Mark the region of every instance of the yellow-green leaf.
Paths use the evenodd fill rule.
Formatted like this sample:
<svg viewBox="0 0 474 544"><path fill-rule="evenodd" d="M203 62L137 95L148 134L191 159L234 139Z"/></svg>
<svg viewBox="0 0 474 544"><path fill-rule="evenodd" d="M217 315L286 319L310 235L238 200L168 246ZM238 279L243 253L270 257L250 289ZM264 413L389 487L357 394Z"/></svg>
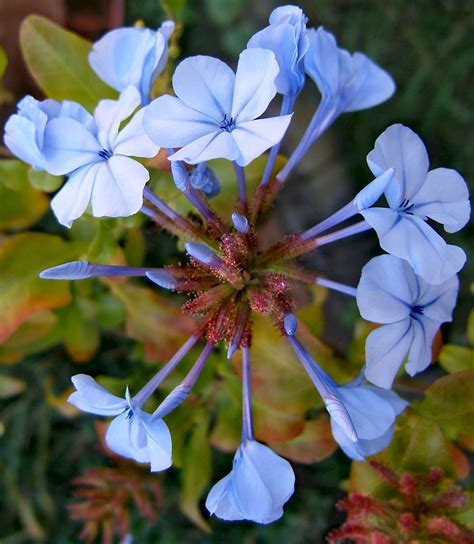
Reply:
<svg viewBox="0 0 474 544"><path fill-rule="evenodd" d="M5 399L19 394L25 389L26 385L24 382L16 378L10 376L0 375L0 399Z"/></svg>
<svg viewBox="0 0 474 544"><path fill-rule="evenodd" d="M184 450L183 467L183 474L182 493L180 503L183 512L204 531L209 532L209 526L201 514L199 506L199 501L202 493L209 483L211 476L211 457L208 436L208 420L203 412L199 419L199 423L192 429L190 439Z"/></svg>
<svg viewBox="0 0 474 544"><path fill-rule="evenodd" d="M8 62L7 57L3 48L1 46L0 48L0 78L2 78L7 66Z"/></svg>
<svg viewBox="0 0 474 544"><path fill-rule="evenodd" d="M89 42L75 34L66 30L45 18L38 15L29 15L22 23L20 31L20 43L25 61L32 75L40 87L48 97L61 101L66 99L80 102L88 111L93 111L100 99L117 97L117 93L100 80L89 66L88 57L91 46Z"/></svg>
<svg viewBox="0 0 474 544"><path fill-rule="evenodd" d="M23 323L34 314L45 310L63 306L70 302L69 282L62 281L44 280L39 278L39 273L43 270L61 263L79 258L83 250L83 245L77 242L69 243L56 236L40 233L23 233L5 239L0 246L0 268L2 272L0 280L0 341L6 340Z"/></svg>
<svg viewBox="0 0 474 544"><path fill-rule="evenodd" d="M56 176L52 175L45 171L35 170L32 167L28 172L28 177L31 184L34 188L40 191L49 192L53 192L59 189L62 184L64 180L64 176Z"/></svg>
<svg viewBox="0 0 474 544"><path fill-rule="evenodd" d="M440 364L447 372L454 373L466 370L474 370L474 349L461 346L445 344L443 347L438 359Z"/></svg>
<svg viewBox="0 0 474 544"><path fill-rule="evenodd" d="M37 222L40 218L48 209L49 201L45 195L31 186L28 180L28 166L21 162L16 160L5 159L0 161L0 230L20 229L27 228Z"/></svg>

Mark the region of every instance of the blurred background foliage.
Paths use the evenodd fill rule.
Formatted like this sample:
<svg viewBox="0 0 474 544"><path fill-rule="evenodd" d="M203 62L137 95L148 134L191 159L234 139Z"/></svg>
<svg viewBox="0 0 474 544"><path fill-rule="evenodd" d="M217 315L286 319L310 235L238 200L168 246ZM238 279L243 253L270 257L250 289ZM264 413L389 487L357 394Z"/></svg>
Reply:
<svg viewBox="0 0 474 544"><path fill-rule="evenodd" d="M2 152L0 174L0 468L3 489L0 498L0 540L1 544L100 542L132 542L123 535L132 534L139 544L192 542L319 543L346 518L334 506L348 491L365 493L375 500L386 500L388 483L366 463L352 463L337 450L315 392L282 340L261 320L255 322L254 362L256 436L293 461L298 485L282 520L268 527L210 521L202 510L202 497L213 482L228 472L240 433L240 399L239 360L230 367L222 353L216 352L187 404L168 418L173 437L175 468L162 475L150 475L146 469L118 458L99 444L104 427L80 416L66 403L72 374L91 373L118 395L127 384L136 391L173 352L190 332L190 321L179 313L180 298L158 292L143 281L48 282L37 278L39 270L80 257L103 263L159 266L180 260L179 242L137 217L99 220L84 216L68 233L58 226L49 209L49 196L63 180L30 169ZM300 2L313 26L322 25L335 33L341 46L365 52L393 74L399 89L392 100L374 109L343 116L307 156L298 175L282 195L265 234L302 229L335 209L370 179L364 159L378 134L392 122L404 122L421 135L428 147L433 167L447 166L460 170L472 188L474 177L471 149L474 138L474 8L470 2L440 1L317 0ZM138 21L155 28L168 15L181 23L171 52L172 62L190 54L212 54L233 63L252 33L262 27L277 2L240 0L54 1L31 5L5 0L0 9L0 107L3 121L24 93L77 100L92 110L97 100L115 94L95 77L87 65L88 42L114 26ZM462 273L461 299L453 321L438 338L434 351L439 363L415 381L400 377L396 388L414 404L400 419L393 445L376 458L397 475L427 473L435 467L442 469L442 490L461 479L464 490L471 488L470 462L474 448L474 316L469 288L473 266L470 261ZM355 303L317 288L304 294L300 316L305 344L334 378L343 381L354 375L363 363L363 345L370 326L358 320ZM375 242L355 240L319 254L312 263L321 271L334 270L338 280L356 283L362 265L376 249ZM449 526L473 527L474 515L467 491L457 503L438 508L434 532L418 542L462 542L441 532ZM297 106L295 127L286 144L290 151L319 100L310 81ZM153 186L184 214L188 211L158 163L150 163ZM226 165L218 161L213 166L221 175L223 194L215 205L221 211L234 184ZM472 225L450 239L469 251L473 233ZM37 11L83 36L70 35L44 18L31 15L17 32L18 21ZM193 360L190 355L159 396L163 396L175 385ZM395 544L411 536L400 531L400 519L394 517L390 526ZM257 179L264 161L256 161L248 170L249 179ZM157 93L166 90L173 68L158 82ZM27 76L17 43L19 35L23 57L33 77Z"/></svg>

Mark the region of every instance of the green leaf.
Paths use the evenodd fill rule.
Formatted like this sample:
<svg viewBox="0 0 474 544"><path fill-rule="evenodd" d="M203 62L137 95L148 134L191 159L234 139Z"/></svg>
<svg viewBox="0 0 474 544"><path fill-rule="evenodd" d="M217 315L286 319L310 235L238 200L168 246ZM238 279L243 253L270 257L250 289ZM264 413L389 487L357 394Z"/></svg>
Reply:
<svg viewBox="0 0 474 544"><path fill-rule="evenodd" d="M469 344L474 347L474 309L472 309L469 314L467 328L467 336Z"/></svg>
<svg viewBox="0 0 474 544"><path fill-rule="evenodd" d="M38 221L43 214L47 211L49 204L48 198L43 194L34 188L30 186L28 179L28 166L21 162L16 160L5 159L0 161L0 230L21 229L29 227Z"/></svg>
<svg viewBox="0 0 474 544"><path fill-rule="evenodd" d="M0 399L5 399L19 394L24 390L26 386L25 382L13 377L2 375L0 375Z"/></svg>
<svg viewBox="0 0 474 544"><path fill-rule="evenodd" d="M3 48L1 46L0 49L0 79L2 78L6 69L8 62L8 60L5 52Z"/></svg>
<svg viewBox="0 0 474 544"><path fill-rule="evenodd" d="M23 323L31 316L42 311L63 306L70 302L69 282L39 279L39 273L44 269L79 258L84 248L81 243L69 243L56 236L40 233L22 233L4 240L0 247L0 268L2 272L0 279L0 314L2 318L0 322L0 342L9 337Z"/></svg>
<svg viewBox="0 0 474 544"><path fill-rule="evenodd" d="M191 435L188 443L184 450L182 492L180 502L181 508L186 515L199 527L206 532L210 532L209 526L201 514L199 507L199 502L202 492L209 484L211 477L211 456L208 437L208 427L209 423L208 419L203 412L199 418L195 418L198 422L191 432Z"/></svg>
<svg viewBox="0 0 474 544"><path fill-rule="evenodd" d="M64 176L54 176L45 171L35 170L32 167L28 172L28 178L32 186L36 189L49 193L54 192L60 188L64 180Z"/></svg>
<svg viewBox="0 0 474 544"><path fill-rule="evenodd" d="M176 20L180 20L181 13L186 3L186 0L160 0L161 6L162 4L163 9L169 18Z"/></svg>
<svg viewBox="0 0 474 544"><path fill-rule="evenodd" d="M100 99L109 98L116 98L117 93L100 80L89 66L88 57L91 46L88 41L71 32L67 31L45 18L38 15L29 15L23 22L20 29L20 43L25 61L31 73L39 86L48 97L59 101L66 100L76 101L92 112Z"/></svg>
<svg viewBox="0 0 474 544"><path fill-rule="evenodd" d="M447 372L454 373L466 370L474 370L474 349L461 346L446 344L448 345L444 345L438 359L440 364Z"/></svg>
<svg viewBox="0 0 474 544"><path fill-rule="evenodd" d="M440 468L449 475L454 475L454 470L451 457L449 453L449 445L440 427L436 422L419 416L416 421L411 433L411 436L401 461L402 465L406 470L418 472L425 472L431 468L436 467Z"/></svg>
<svg viewBox="0 0 474 544"><path fill-rule="evenodd" d="M88 361L93 357L99 347L100 339L100 335L93 304L88 300L84 298L75 297L72 303L66 307L57 310L61 325L62 334L65 347L68 353L74 361L80 363Z"/></svg>

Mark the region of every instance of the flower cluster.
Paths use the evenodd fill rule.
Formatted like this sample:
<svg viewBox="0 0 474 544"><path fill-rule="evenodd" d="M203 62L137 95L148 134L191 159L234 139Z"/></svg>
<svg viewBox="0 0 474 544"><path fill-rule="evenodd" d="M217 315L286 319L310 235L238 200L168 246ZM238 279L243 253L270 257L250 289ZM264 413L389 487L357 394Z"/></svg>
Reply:
<svg viewBox="0 0 474 544"><path fill-rule="evenodd" d="M172 80L174 95L165 94L152 100L153 83L167 65L167 43L175 25L167 20L157 32L140 27L112 30L94 45L88 61L99 77L120 93L117 100L101 100L92 115L78 103L24 98L5 126L5 143L14 154L34 168L68 177L51 204L58 221L68 227L85 212L97 217L125 217L139 212L186 241L187 263L160 268L137 268L73 261L43 271L40 277L56 280L77 280L100 276L144 276L162 288L190 295L182 310L196 319L195 332L169 361L133 397L127 389L123 399L111 394L85 374L72 377L76 391L68 400L82 411L113 418L105 437L108 447L118 454L161 471L172 465L171 435L163 418L186 400L215 346L224 341L229 360L240 350L242 361L242 442L235 455L232 471L212 488L205 503L210 513L226 520L249 520L266 525L282 516L284 505L293 493L295 477L290 464L255 439L252 416L250 352L253 314L263 314L282 333L317 389L329 414L334 438L348 456L359 461L386 448L392 438L396 418L408 404L389 388L404 361L410 375L422 371L431 361L431 344L441 323L450 321L458 289L457 274L466 259L462 249L446 244L427 220L443 224L447 232L456 232L468 222L470 210L466 185L459 173L442 167L429 171L428 156L422 140L411 130L399 123L388 127L379 137L366 159L374 178L347 205L304 232L289 236L264 249L257 228L292 171L315 142L341 114L375 106L391 98L396 86L389 74L361 52L352 54L338 46L335 37L323 28L308 28L306 15L296 6L284 6L272 11L268 26L250 38L247 48L239 55L236 71L217 58L202 55L184 59L176 68ZM354 381L340 386L321 368L297 337L296 305L291 292L295 284L318 284L356 298L362 317L383 325L369 333L366 348L366 364ZM294 260L322 246L373 228L386 254L374 258L364 267L358 289L301 268ZM301 139L282 169L275 173L276 158L307 75L315 84L322 98ZM200 218L181 216L147 186L149 171L137 158L155 157L161 148L166 152L174 183L196 210ZM231 160L236 176L236 205L231 218L220 216L208 200L219 191L219 181L207 162L213 159ZM205 345L188 373L150 415L141 408L164 380L202 339ZM268 150L268 158L256 193L248 193L244 167ZM262 117L276 96L280 95L280 115ZM339 224L359 214L362 220L341 229ZM389 206L376 205L384 196Z"/></svg>

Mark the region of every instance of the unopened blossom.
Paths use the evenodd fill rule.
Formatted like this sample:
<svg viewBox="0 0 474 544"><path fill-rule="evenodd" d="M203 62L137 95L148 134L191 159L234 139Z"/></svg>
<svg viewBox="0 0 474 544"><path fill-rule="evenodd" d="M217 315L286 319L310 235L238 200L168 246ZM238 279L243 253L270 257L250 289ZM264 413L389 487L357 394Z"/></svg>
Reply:
<svg viewBox="0 0 474 544"><path fill-rule="evenodd" d="M357 292L357 301L361 315L366 319L384 325L370 332L366 344L366 367L365 374L368 380L381 387L390 388L397 373L406 357L406 370L412 376L423 370L430 364L432 357L432 344L436 333L443 322L451 321L459 284L457 275L440 284L429 284L415 273L407 261L388 255L373 258L363 269Z"/></svg>
<svg viewBox="0 0 474 544"><path fill-rule="evenodd" d="M278 93L292 97L296 97L301 91L305 82L305 75L303 58L309 46L309 42L306 32L306 26L307 18L299 7L289 5L279 7L272 11L269 18L269 25L252 36L247 45L250 48L257 47L271 50L274 54L280 70L275 82Z"/></svg>
<svg viewBox="0 0 474 544"><path fill-rule="evenodd" d="M360 212L368 223L376 230L382 248L390 254L408 261L416 273L429 283L443 283L460 270L464 264L466 257L461 248L447 244L435 230L429 226L426 220L431 219L444 225L446 232L457 232L469 221L470 210L468 189L464 180L454 169L439 168L429 171L429 161L426 149L421 139L410 129L400 124L395 124L386 129L376 140L374 149L367 155L367 161L373 173L377 175L389 168L395 169L393 179L384 191L390 208L377 207Z"/></svg>
<svg viewBox="0 0 474 544"><path fill-rule="evenodd" d="M146 28L135 27L115 29L107 33L99 40L95 42L89 56L89 63L98 76L112 88L120 92L124 91L128 86L132 85L140 92L142 104L149 103L151 88L155 80L165 68L168 58L168 41L173 31L175 26L173 21L165 21L157 31Z"/></svg>
<svg viewBox="0 0 474 544"><path fill-rule="evenodd" d="M124 399L113 395L101 386L90 376L83 374L72 376L72 382L77 390L69 396L68 401L82 411L103 416L116 416L109 425L105 437L106 445L116 453L124 457L132 459L140 463L151 463L151 471L161 471L171 467L171 436L168 428L162 419L152 419L151 415L141 410L131 398L127 389Z"/></svg>
<svg viewBox="0 0 474 544"><path fill-rule="evenodd" d="M170 156L170 161L181 160L193 164L217 158L226 158L243 167L281 140L291 120L291 115L258 119L265 111L276 93L275 80L280 70L272 52L266 49L254 48L243 51L240 55L236 73L222 61L213 57L199 56L187 58L179 64L173 76L173 87L176 97L165 95L153 100L144 121L144 126L151 139L162 148L182 148Z"/></svg>
<svg viewBox="0 0 474 544"><path fill-rule="evenodd" d="M225 477L212 487L206 501L206 507L210 513L224 520L247 520L262 524L270 523L283 516L283 507L294 492L295 476L290 464L266 446L254 440L247 440L242 442L234 458L232 471Z"/></svg>

